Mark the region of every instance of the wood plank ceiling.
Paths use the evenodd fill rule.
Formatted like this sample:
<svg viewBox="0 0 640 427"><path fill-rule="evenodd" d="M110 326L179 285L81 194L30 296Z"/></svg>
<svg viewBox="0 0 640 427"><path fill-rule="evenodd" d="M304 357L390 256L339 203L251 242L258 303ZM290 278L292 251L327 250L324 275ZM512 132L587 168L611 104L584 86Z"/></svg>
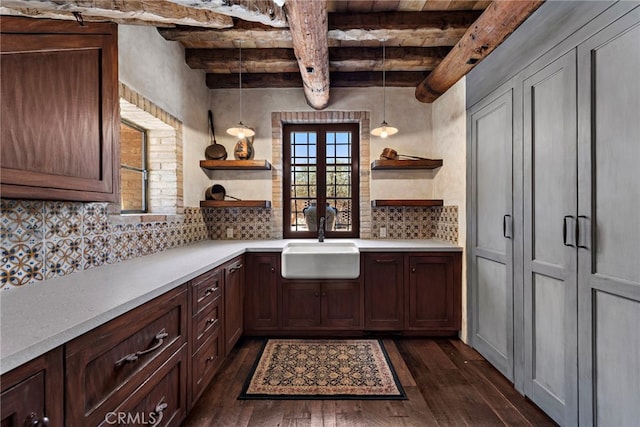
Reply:
<svg viewBox="0 0 640 427"><path fill-rule="evenodd" d="M79 19L86 21L107 20L120 23L155 26L165 39L181 43L185 48L185 61L191 68L205 70L207 87L213 89L238 87L239 60L239 46L242 45L242 88L304 87L308 104L317 110L327 107L331 87L366 87L382 85L382 43L386 44L386 82L387 86L416 87L416 98L423 102L432 102L512 33L543 1L469 0L70 0L2 0L0 13L59 19Z"/></svg>

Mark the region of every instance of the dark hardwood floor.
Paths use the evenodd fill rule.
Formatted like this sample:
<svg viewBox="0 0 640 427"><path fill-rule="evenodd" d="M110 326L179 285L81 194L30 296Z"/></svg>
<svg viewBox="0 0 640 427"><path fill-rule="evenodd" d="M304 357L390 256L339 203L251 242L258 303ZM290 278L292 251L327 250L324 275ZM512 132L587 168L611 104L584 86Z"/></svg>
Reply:
<svg viewBox="0 0 640 427"><path fill-rule="evenodd" d="M551 426L556 424L532 403L517 392L509 382L475 351L460 341L453 339L383 339L389 356L409 399L402 401L358 400L236 400L263 341L259 339L245 338L238 343L183 425L187 427L204 426L359 426L365 427L386 426Z"/></svg>

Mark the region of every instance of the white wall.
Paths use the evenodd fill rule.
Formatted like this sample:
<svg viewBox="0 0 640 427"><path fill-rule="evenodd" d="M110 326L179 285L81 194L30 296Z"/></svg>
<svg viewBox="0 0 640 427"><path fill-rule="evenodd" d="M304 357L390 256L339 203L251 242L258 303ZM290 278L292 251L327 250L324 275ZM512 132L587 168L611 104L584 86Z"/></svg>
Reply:
<svg viewBox="0 0 640 427"><path fill-rule="evenodd" d="M414 88L387 88L387 99L386 118L388 123L400 129L397 134L385 140L375 137L371 138L371 159L377 158L384 147L395 148L399 153L421 156L427 155L431 138L431 105L418 102L414 95ZM243 122L257 131L254 142L255 159L266 159L272 162L271 139L272 126L271 112L308 112L315 111L306 104L302 88L287 89L243 89ZM371 199L434 198L432 171L376 171L371 178ZM330 94L330 104L324 111L371 111L371 127L377 127L382 120L382 88L332 88ZM271 199L271 174L264 172L248 173L216 171L210 174L213 182L224 184L228 194L245 199ZM211 108L214 114L217 142L225 145L230 159L237 139L224 133L226 129L239 121L239 102L237 89L211 90Z"/></svg>
<svg viewBox="0 0 640 427"><path fill-rule="evenodd" d="M433 141L430 145L428 154L436 158L443 158L443 165L434 178L433 185L436 197L444 199L444 205L458 205L458 238L459 245L464 246L466 241L466 108L465 104L466 96L466 79L463 78L433 103L431 116ZM462 337L466 341L467 328L466 323L466 257L463 257L463 281L462 306L463 320Z"/></svg>
<svg viewBox="0 0 640 427"><path fill-rule="evenodd" d="M190 69L185 62L184 48L177 42L166 41L154 27L122 25L118 26L119 59L119 80L183 122L183 160L184 182L184 206L198 206L201 199L200 188L206 188L209 181L198 165L208 144L207 113L209 106L209 91L205 85L205 72Z"/></svg>

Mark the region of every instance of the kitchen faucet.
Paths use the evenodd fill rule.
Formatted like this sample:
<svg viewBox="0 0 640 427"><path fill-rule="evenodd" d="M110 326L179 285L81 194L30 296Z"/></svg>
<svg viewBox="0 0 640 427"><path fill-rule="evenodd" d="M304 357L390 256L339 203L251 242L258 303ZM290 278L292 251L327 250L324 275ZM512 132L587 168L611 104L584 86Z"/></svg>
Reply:
<svg viewBox="0 0 640 427"><path fill-rule="evenodd" d="M323 242L324 241L325 225L325 217L321 217L320 219L320 223L318 231L318 240L319 242Z"/></svg>

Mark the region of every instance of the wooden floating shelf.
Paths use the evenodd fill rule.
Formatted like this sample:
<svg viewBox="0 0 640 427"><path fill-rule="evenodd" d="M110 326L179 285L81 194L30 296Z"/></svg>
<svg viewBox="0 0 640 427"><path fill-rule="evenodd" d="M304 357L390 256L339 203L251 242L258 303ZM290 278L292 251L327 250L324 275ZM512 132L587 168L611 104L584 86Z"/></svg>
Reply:
<svg viewBox="0 0 640 427"><path fill-rule="evenodd" d="M211 170L271 170L271 164L266 160L200 160L200 167Z"/></svg>
<svg viewBox="0 0 640 427"><path fill-rule="evenodd" d="M434 169L442 166L443 162L442 159L407 160L386 160L380 159L372 162L371 167L372 170L376 170L419 169Z"/></svg>
<svg viewBox="0 0 640 427"><path fill-rule="evenodd" d="M443 199L423 199L421 200L409 199L383 200L377 199L379 200L371 200L371 207L401 207L405 206L414 207L422 207L443 206Z"/></svg>
<svg viewBox="0 0 640 427"><path fill-rule="evenodd" d="M200 207L220 208L239 207L248 207L271 208L271 201L265 200L246 200L238 201L234 200L230 201L226 200L222 201L212 200L205 200L200 202Z"/></svg>

